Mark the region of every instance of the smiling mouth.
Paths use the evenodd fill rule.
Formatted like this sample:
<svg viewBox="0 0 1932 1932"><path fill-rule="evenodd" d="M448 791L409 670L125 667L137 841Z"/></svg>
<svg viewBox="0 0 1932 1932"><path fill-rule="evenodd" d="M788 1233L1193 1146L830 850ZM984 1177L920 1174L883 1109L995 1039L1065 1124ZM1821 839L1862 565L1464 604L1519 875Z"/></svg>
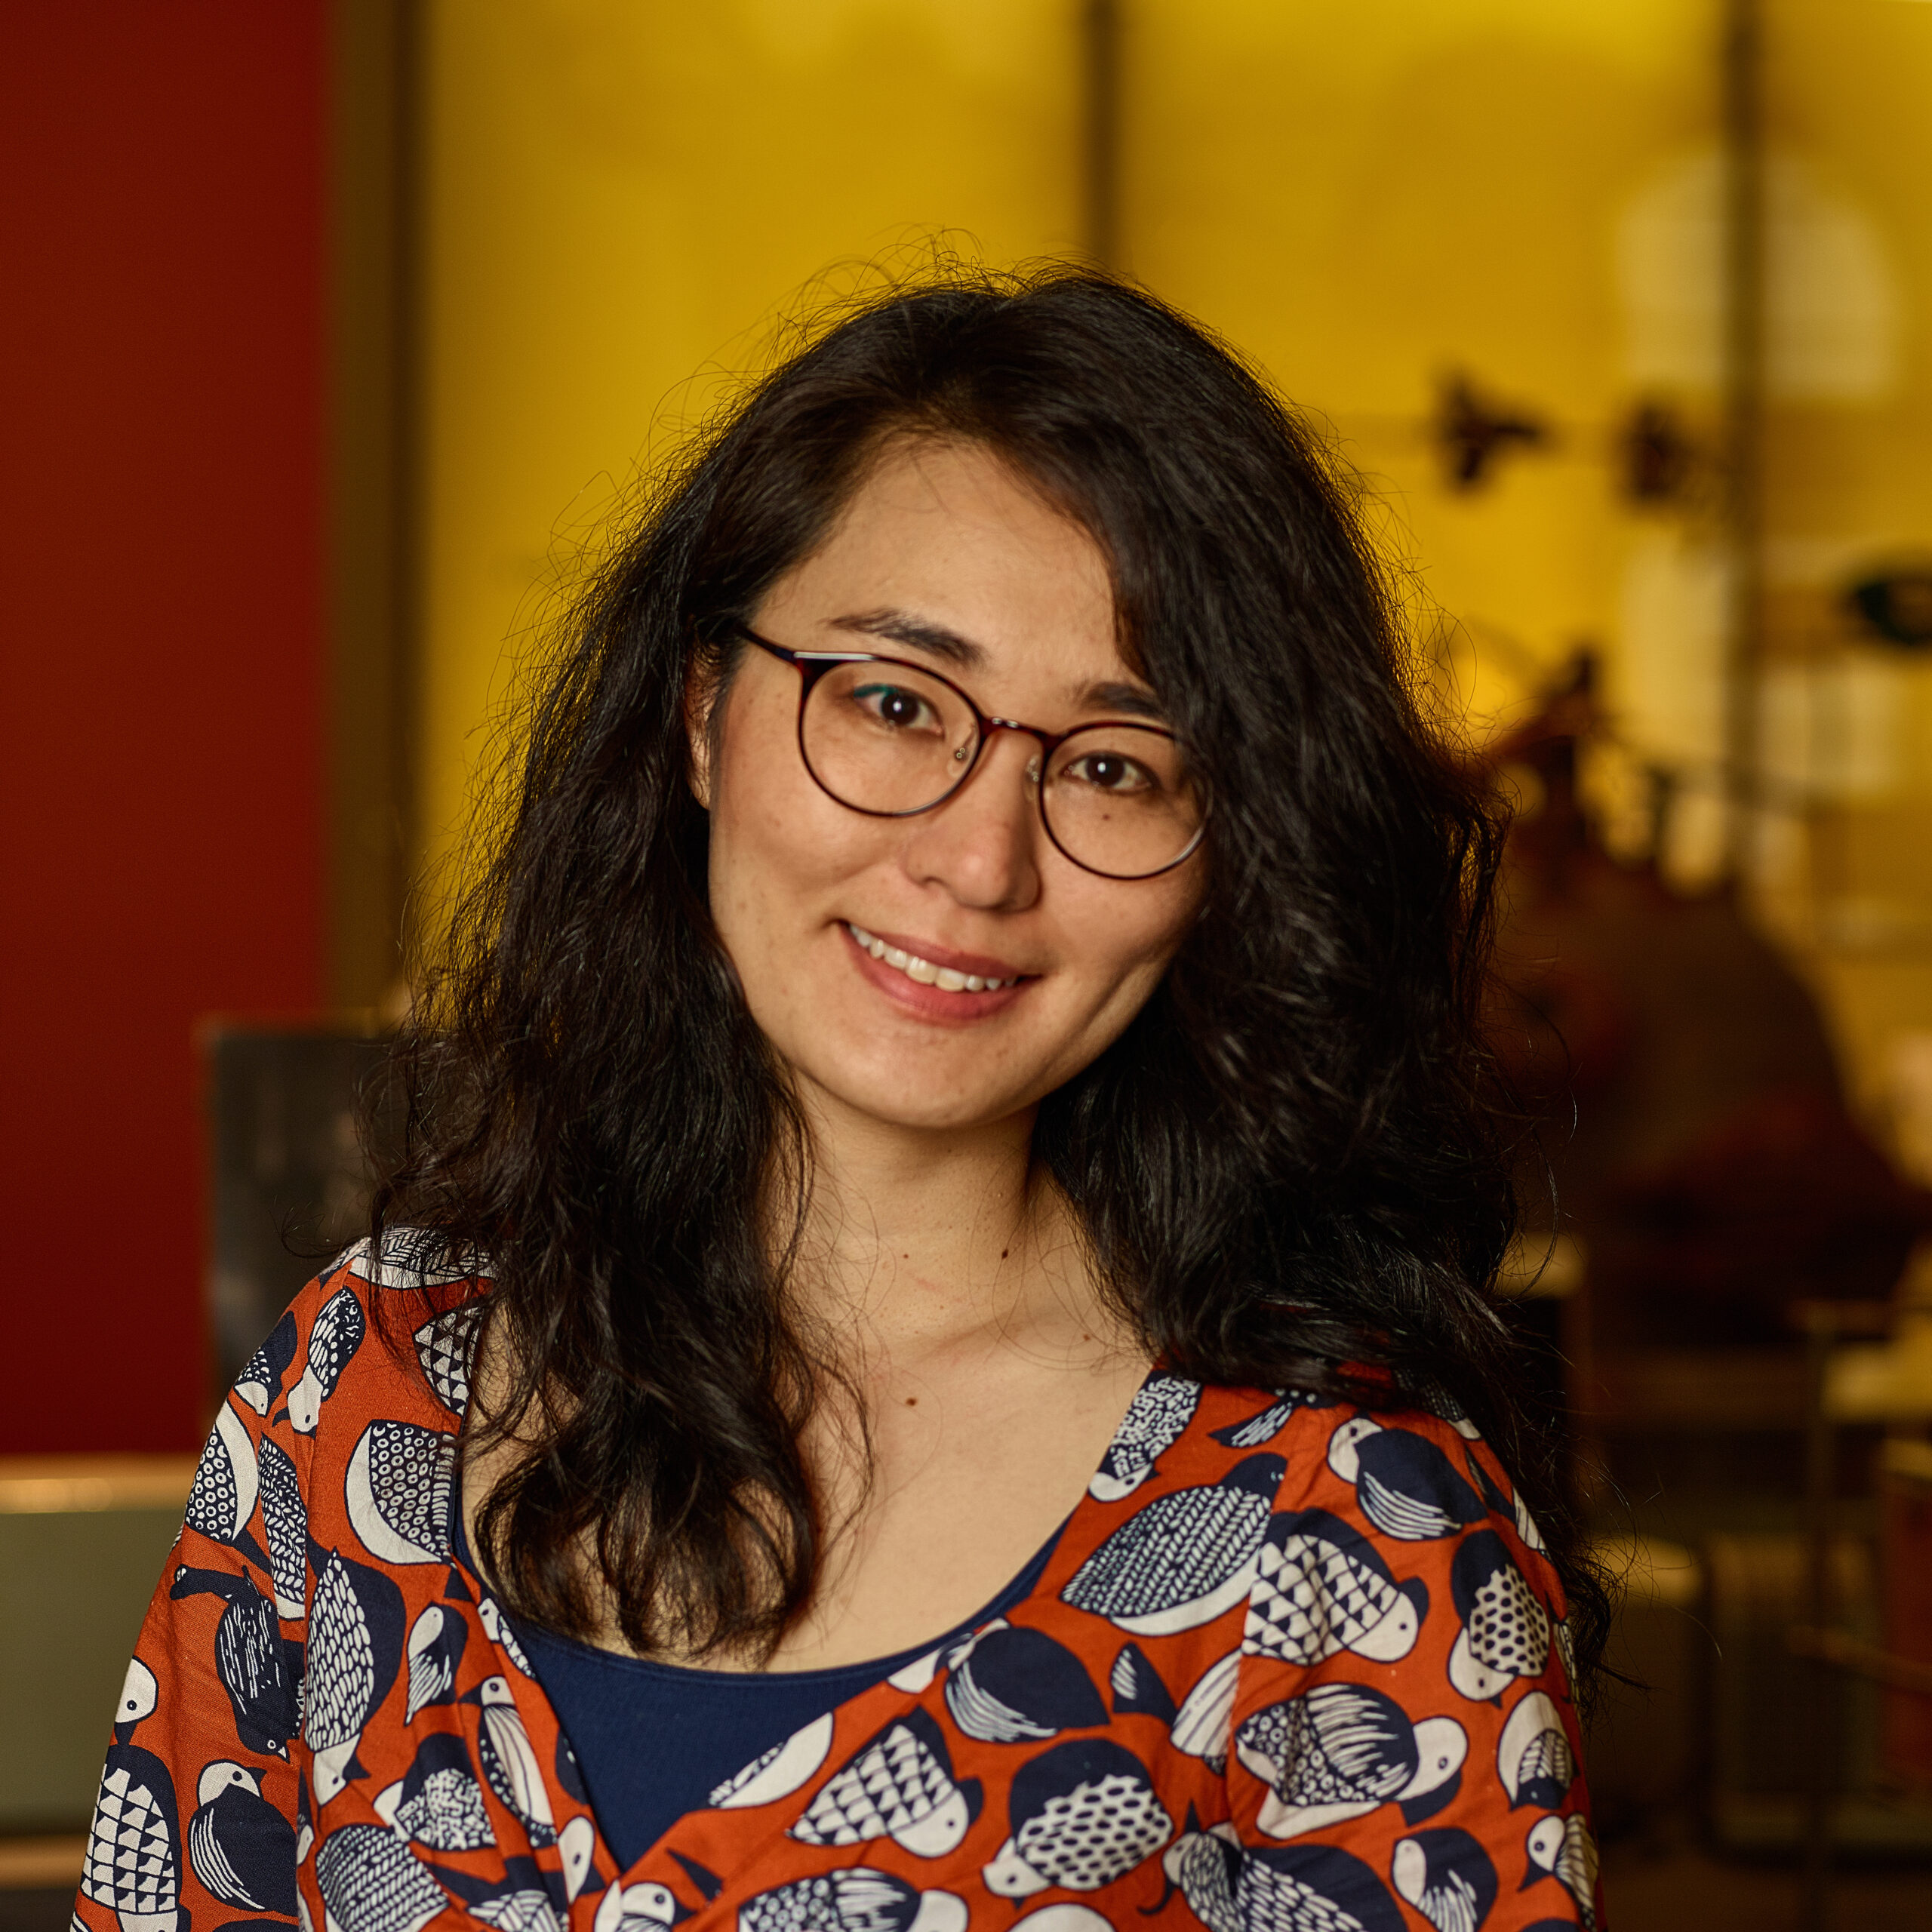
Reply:
<svg viewBox="0 0 1932 1932"><path fill-rule="evenodd" d="M847 929L856 943L875 958L900 972L918 984L932 986L947 992L976 992L995 991L1020 983L1020 974L1005 978L991 978L936 965L914 954L892 946L848 921Z"/></svg>

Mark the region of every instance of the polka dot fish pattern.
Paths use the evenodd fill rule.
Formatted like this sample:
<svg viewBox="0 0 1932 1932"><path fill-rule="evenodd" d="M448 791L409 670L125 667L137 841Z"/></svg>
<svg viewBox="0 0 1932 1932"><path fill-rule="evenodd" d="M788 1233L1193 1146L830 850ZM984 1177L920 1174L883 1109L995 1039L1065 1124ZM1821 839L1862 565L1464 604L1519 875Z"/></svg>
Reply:
<svg viewBox="0 0 1932 1932"><path fill-rule="evenodd" d="M1465 1420L1414 1409L1374 1414L1306 1391L1205 1386L1164 1369L1150 1374L1026 1598L768 1748L628 1866L611 1853L566 1738L508 1619L457 1549L452 1456L470 1395L470 1350L488 1287L409 1231L377 1255L360 1244L297 1298L223 1404L116 1709L75 1918L79 1932L210 1932L243 1921L319 1932L1126 1932L1151 1920L1183 1932L1518 1931L1603 1923L1559 1586L1508 1475Z"/></svg>

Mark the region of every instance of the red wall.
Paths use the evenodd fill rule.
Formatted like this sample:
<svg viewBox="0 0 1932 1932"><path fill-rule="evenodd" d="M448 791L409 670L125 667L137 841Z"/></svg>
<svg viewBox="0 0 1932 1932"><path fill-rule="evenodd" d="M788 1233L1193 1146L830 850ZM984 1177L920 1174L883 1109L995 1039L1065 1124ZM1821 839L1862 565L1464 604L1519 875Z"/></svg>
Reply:
<svg viewBox="0 0 1932 1932"><path fill-rule="evenodd" d="M0 1274L0 1452L185 1449L198 1445L206 1382L202 1315L204 1142L192 1028L198 1014L312 1010L321 996L321 438L325 8L321 0L30 0L0 19L0 537L7 558L0 590L0 1198L7 1261Z"/></svg>

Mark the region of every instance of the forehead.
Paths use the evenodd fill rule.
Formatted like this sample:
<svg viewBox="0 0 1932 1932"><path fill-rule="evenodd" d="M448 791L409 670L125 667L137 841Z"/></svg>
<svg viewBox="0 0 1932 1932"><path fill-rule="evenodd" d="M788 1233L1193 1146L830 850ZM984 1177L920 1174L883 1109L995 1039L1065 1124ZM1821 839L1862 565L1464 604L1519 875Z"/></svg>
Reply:
<svg viewBox="0 0 1932 1932"><path fill-rule="evenodd" d="M872 463L824 541L776 586L767 610L819 623L877 607L909 611L983 642L990 650L1054 641L1118 660L1112 583L1106 558L1088 531L1013 467L980 444L900 438L888 444Z"/></svg>

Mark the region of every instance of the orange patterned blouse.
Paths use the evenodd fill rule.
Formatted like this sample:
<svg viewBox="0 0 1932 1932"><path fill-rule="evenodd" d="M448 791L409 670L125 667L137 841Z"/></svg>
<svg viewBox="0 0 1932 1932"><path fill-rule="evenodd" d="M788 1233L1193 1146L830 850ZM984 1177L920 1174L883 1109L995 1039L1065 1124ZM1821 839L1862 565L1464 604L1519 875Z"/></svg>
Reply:
<svg viewBox="0 0 1932 1932"><path fill-rule="evenodd" d="M1224 1389L1157 1371L1139 1392L1030 1596L800 1730L722 1783L632 1866L619 1869L594 1816L570 1745L490 1588L457 1549L453 1458L483 1282L426 1266L427 1242L392 1233L379 1257L355 1249L300 1297L222 1406L127 1676L106 1759L76 1913L80 1932L198 1932L299 1921L305 1932L423 1932L472 1922L519 1932L1129 1932L1151 1921L1207 1932L1512 1932L1602 1924L1559 1589L1531 1520L1487 1447L1460 1419L1364 1413L1303 1391Z"/></svg>

